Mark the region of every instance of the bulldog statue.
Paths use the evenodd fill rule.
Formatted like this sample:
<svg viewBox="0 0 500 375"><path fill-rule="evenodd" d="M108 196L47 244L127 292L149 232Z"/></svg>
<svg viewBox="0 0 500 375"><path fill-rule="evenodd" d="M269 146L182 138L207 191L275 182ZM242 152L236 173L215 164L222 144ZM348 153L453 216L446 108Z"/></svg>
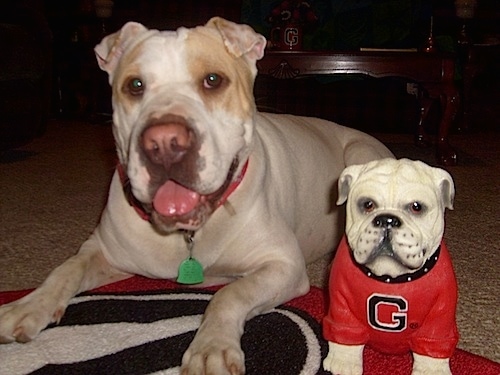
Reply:
<svg viewBox="0 0 500 375"><path fill-rule="evenodd" d="M411 351L413 355L412 375L438 375L451 374L449 361L458 341L456 322L457 284L449 253L443 240L445 208L453 209L454 184L451 176L444 170L432 167L422 162L405 159L382 159L364 164L349 166L340 174L338 206L346 202L346 231L334 259L329 280L330 306L323 322L323 333L329 344L329 352L323 363L325 369L337 375L361 375L363 371L363 351L365 344L383 352L396 354Z"/></svg>

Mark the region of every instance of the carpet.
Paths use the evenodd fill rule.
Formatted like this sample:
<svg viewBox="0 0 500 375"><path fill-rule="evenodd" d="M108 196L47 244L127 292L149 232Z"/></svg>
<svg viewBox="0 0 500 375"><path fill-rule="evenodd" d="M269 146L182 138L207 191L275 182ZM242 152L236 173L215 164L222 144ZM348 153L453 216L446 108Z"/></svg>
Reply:
<svg viewBox="0 0 500 375"><path fill-rule="evenodd" d="M198 289L181 287L171 281L155 280L136 276L129 279L102 287L73 298L60 324L52 325L42 332L36 340L26 344L12 344L0 346L0 375L37 374L162 374L169 375L178 373L182 355L193 338L207 304L217 288ZM245 352L247 374L293 375L328 374L321 368L328 349L327 343L322 337L320 323L325 311L325 295L322 289L313 287L307 295L293 300L247 322L241 344ZM405 375L411 373L411 354L395 356L385 355L366 348L364 355L365 375ZM451 360L451 367L454 375L500 375L500 364L462 350L457 349ZM0 304L19 298L29 291L0 292Z"/></svg>

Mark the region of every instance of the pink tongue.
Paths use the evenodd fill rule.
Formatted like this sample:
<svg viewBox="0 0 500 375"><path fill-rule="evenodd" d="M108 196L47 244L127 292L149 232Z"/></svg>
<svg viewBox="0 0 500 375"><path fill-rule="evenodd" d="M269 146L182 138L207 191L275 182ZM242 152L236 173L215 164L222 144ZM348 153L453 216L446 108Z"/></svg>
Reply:
<svg viewBox="0 0 500 375"><path fill-rule="evenodd" d="M153 201L153 206L157 212L164 216L171 216L182 215L188 213L194 209L200 200L200 196L199 194L184 187L170 180L158 189Z"/></svg>

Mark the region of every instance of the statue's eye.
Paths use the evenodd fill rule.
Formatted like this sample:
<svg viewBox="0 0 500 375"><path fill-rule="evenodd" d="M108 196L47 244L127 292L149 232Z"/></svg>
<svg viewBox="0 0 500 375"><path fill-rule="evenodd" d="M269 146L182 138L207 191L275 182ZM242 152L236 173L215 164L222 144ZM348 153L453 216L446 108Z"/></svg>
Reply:
<svg viewBox="0 0 500 375"><path fill-rule="evenodd" d="M141 96L144 94L145 86L143 82L140 78L136 77L129 79L127 85L127 89L130 94L134 96Z"/></svg>
<svg viewBox="0 0 500 375"><path fill-rule="evenodd" d="M409 206L409 211L414 214L420 214L424 209L424 207L422 203L415 201L417 202L412 202Z"/></svg>
<svg viewBox="0 0 500 375"><path fill-rule="evenodd" d="M209 73L204 79L203 84L204 88L209 89L214 89L220 87L223 82L223 77L220 75L216 73Z"/></svg>
<svg viewBox="0 0 500 375"><path fill-rule="evenodd" d="M365 213L369 213L373 211L376 207L376 206L375 202L369 199L365 200L364 199L361 203L361 207L362 209Z"/></svg>

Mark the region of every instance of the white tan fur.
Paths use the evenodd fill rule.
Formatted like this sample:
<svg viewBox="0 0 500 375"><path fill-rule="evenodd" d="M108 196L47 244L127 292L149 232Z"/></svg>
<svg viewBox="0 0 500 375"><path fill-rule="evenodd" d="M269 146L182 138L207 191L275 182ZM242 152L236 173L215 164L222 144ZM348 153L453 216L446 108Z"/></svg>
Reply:
<svg viewBox="0 0 500 375"><path fill-rule="evenodd" d="M385 146L368 135L319 119L257 113L253 97L253 82L257 73L256 61L263 57L266 39L249 28L215 17L202 27L165 32L150 30L137 23L129 23L116 33L105 38L96 48L99 66L108 73L113 93L113 128L118 156L128 175L135 198L150 209L159 185L164 182L165 176L152 173L146 161L144 139L148 124L160 118L187 128L184 141L192 146L185 170L176 170L176 179L200 196L200 203L188 217L166 217L153 210L151 222L143 220L128 203L119 177L116 172L111 183L108 202L98 226L76 255L54 270L40 287L26 297L0 308L0 341L5 342L33 340L48 323L60 320L70 299L77 293L136 274L154 278L174 279L177 275L179 265L188 255L181 228L195 231L193 255L203 266L207 284L229 283L216 293L209 304L198 332L182 359L182 374L240 374L245 372L244 354L240 346L240 339L247 320L279 304L306 293L309 287L305 264L331 251L337 243L343 226L339 208L335 207L337 180L344 166L392 156ZM221 188L228 178L235 179L248 159L248 169L240 185L229 197L230 209L211 207L209 196ZM236 160L234 175L229 171ZM133 93L141 84L144 90ZM216 82L215 87L210 86L212 77Z"/></svg>

